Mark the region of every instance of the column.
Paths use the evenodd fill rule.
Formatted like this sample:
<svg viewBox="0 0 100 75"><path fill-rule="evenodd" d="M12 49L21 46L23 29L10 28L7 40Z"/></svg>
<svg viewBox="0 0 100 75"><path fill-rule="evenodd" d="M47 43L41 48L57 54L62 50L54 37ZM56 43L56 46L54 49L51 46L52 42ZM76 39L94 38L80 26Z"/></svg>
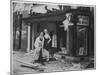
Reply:
<svg viewBox="0 0 100 75"><path fill-rule="evenodd" d="M28 24L28 30L27 41L27 53L31 52L30 51L30 24Z"/></svg>
<svg viewBox="0 0 100 75"><path fill-rule="evenodd" d="M66 34L67 37L66 44L68 55L70 53L69 48L69 27L67 30L67 36Z"/></svg>
<svg viewBox="0 0 100 75"><path fill-rule="evenodd" d="M21 42L22 38L21 40L22 36L22 14L18 14L18 18L19 30L19 49L21 49Z"/></svg>
<svg viewBox="0 0 100 75"><path fill-rule="evenodd" d="M56 34L54 34L52 40L52 47L57 47L57 38Z"/></svg>

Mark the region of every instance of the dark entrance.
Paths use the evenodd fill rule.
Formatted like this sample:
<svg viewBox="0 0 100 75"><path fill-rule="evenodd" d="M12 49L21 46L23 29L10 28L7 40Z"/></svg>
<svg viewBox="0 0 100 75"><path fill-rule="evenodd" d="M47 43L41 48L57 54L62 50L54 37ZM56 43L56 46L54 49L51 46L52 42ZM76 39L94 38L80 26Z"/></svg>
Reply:
<svg viewBox="0 0 100 75"><path fill-rule="evenodd" d="M67 36L67 31L64 31L64 27L60 27L60 22L59 25L55 26L57 27L57 47L64 48L68 47L67 46L66 39L67 41L67 37L66 34Z"/></svg>
<svg viewBox="0 0 100 75"><path fill-rule="evenodd" d="M76 54L79 55L87 55L88 51L87 53L88 49L88 39L89 41L88 36L88 29L85 27L83 27L77 26L77 49Z"/></svg>

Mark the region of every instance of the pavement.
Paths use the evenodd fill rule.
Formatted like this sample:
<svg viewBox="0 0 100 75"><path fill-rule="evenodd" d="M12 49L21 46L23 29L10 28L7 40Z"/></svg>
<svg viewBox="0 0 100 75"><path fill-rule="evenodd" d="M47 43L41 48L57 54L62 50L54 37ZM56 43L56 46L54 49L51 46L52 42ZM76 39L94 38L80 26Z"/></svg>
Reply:
<svg viewBox="0 0 100 75"><path fill-rule="evenodd" d="M74 60L74 58L69 56L65 56L63 60L62 55L63 54L56 53L54 56L56 60L50 61L48 62L50 63L45 62L45 65L38 64L38 63L33 64L32 62L34 61L33 57L33 53L28 54L24 52L18 51L13 51L13 61L12 59L13 65L13 73L36 73L51 72L65 71L74 70L83 70L85 65L86 65L90 62L83 62L83 64L79 63L75 63L71 60Z"/></svg>

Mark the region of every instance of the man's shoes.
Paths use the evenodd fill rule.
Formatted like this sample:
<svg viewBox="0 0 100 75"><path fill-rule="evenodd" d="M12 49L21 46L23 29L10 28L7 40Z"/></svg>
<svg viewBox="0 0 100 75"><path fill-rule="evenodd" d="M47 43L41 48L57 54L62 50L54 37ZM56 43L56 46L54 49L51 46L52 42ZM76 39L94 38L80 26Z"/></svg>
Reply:
<svg viewBox="0 0 100 75"><path fill-rule="evenodd" d="M40 63L43 65L45 65L45 63L43 62Z"/></svg>
<svg viewBox="0 0 100 75"><path fill-rule="evenodd" d="M38 62L40 61L36 60L32 63L34 64L35 63L40 63Z"/></svg>

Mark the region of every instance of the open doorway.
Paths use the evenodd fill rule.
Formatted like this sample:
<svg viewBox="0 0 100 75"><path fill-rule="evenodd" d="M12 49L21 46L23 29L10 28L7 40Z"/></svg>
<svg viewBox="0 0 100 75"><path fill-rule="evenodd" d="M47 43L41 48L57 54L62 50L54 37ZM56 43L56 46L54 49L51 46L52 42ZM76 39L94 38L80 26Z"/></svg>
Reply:
<svg viewBox="0 0 100 75"><path fill-rule="evenodd" d="M67 31L64 30L64 27L60 27L60 25L62 24L58 23L57 28L57 47L64 48L68 47L67 46L67 40L66 42L67 38Z"/></svg>

